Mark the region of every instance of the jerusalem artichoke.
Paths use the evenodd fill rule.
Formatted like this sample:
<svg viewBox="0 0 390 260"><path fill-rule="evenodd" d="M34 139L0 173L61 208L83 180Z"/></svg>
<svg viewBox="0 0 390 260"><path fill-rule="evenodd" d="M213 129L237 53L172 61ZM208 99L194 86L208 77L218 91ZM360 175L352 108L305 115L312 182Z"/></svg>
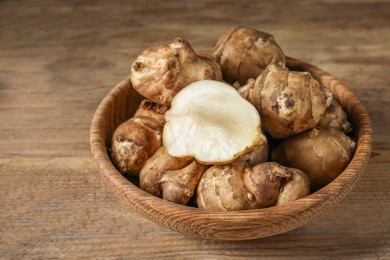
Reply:
<svg viewBox="0 0 390 260"><path fill-rule="evenodd" d="M164 147L161 147L151 158L147 160L139 175L141 188L151 194L162 198L172 202L185 205L194 194L200 178L207 167L198 163L194 160L190 158L176 158L169 155Z"/></svg>
<svg viewBox="0 0 390 260"><path fill-rule="evenodd" d="M332 96L331 92L324 91L323 86L307 72L302 72L290 71L279 66L274 65L270 65L261 75L254 80L248 80L247 84L239 89L240 94L252 103L258 110L262 117L264 125L264 129L272 136L276 138L281 139L303 132L316 126L330 103Z"/></svg>
<svg viewBox="0 0 390 260"><path fill-rule="evenodd" d="M290 178L284 180L284 182L279 192L279 196L278 196L276 205L282 205L295 200L302 198L306 196L310 193L310 184L309 179L305 173L297 169L289 168L289 173L292 174Z"/></svg>
<svg viewBox="0 0 390 260"><path fill-rule="evenodd" d="M335 128L344 132L348 134L352 132L353 128L351 124L348 120L348 118L347 114L335 97L333 96L330 104L325 111L320 120L318 124L318 126L325 128L332 127L330 128ZM326 90L329 91L331 90Z"/></svg>
<svg viewBox="0 0 390 260"><path fill-rule="evenodd" d="M239 163L234 163L226 165L213 166L206 170L199 182L197 190L197 202L199 208L212 211L227 211L262 208L272 206L276 204L283 188L284 182L288 181L298 170L285 167L274 162L262 163L252 167L243 162ZM289 195L290 200L304 196L305 192L300 192L298 196L294 190L290 193L294 195ZM308 185L304 189L309 191L308 182L302 185Z"/></svg>
<svg viewBox="0 0 390 260"><path fill-rule="evenodd" d="M111 146L111 157L118 170L123 174L138 176L139 172L148 158L154 154L162 145L162 133L165 122L164 117L165 107L152 102L144 99L133 117L128 120L117 127L113 134Z"/></svg>
<svg viewBox="0 0 390 260"><path fill-rule="evenodd" d="M295 136L290 137L282 141L271 153L272 160L288 167L296 168L306 173L310 181L311 191L313 192L325 186L337 177L345 168L349 164L354 152L356 144L351 138L338 129L332 128L321 128L317 127Z"/></svg>
<svg viewBox="0 0 390 260"><path fill-rule="evenodd" d="M163 141L168 153L172 156L179 157L193 157L200 162L207 165L228 163L260 146L266 144L266 139L261 130L261 126L260 117L255 107L246 100L240 96L236 89L228 85L221 82L209 80L203 80L191 84L177 94L173 100L170 109L165 113L166 124L163 131Z"/></svg>
<svg viewBox="0 0 390 260"><path fill-rule="evenodd" d="M200 80L206 79L221 80L222 78L221 70L218 64L209 58L198 56L187 41L181 38L176 38L173 42L167 45L160 45L149 48L143 51L134 62L132 66L130 75L132 84L135 90L145 97L157 103L165 105L169 105L173 97L182 89L191 83Z"/></svg>
<svg viewBox="0 0 390 260"><path fill-rule="evenodd" d="M270 64L277 64L283 67L285 66L286 58L278 44L275 41L271 34L253 29L244 27L235 27L228 30L219 38L212 51L212 54L220 65L222 70L224 79L228 82L232 84L237 81L242 85L250 78L256 78Z"/></svg>

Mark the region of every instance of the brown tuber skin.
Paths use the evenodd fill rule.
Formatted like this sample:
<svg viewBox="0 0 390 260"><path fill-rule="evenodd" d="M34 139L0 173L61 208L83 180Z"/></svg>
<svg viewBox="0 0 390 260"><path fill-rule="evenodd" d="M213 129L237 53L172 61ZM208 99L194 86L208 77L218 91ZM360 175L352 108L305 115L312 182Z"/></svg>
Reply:
<svg viewBox="0 0 390 260"><path fill-rule="evenodd" d="M328 128L335 128L342 131L347 134L352 132L353 128L351 124L349 123L348 119L347 114L339 103L334 96L333 97L330 104L323 115L322 116L318 124L319 127ZM326 90L329 91L331 90Z"/></svg>
<svg viewBox="0 0 390 260"><path fill-rule="evenodd" d="M255 147L253 151L240 157L237 161L243 162L247 162L250 166L254 166L261 163L266 162L269 160L269 147L268 143L263 144L265 145Z"/></svg>
<svg viewBox="0 0 390 260"><path fill-rule="evenodd" d="M337 177L345 168L351 160L356 146L355 142L341 131L334 128L319 128L317 127L300 134L283 140L271 153L272 160L288 167L296 168L306 173L310 181L311 193L325 186Z"/></svg>
<svg viewBox="0 0 390 260"><path fill-rule="evenodd" d="M226 165L213 166L204 173L199 183L197 190L197 204L200 209L212 211L231 211L257 208L256 201L253 194L248 191L245 186L242 179L243 173L247 167L245 163L234 163Z"/></svg>
<svg viewBox="0 0 390 260"><path fill-rule="evenodd" d="M285 180L283 185L280 190L279 196L278 196L276 205L282 205L295 200L302 198L306 196L310 193L310 184L309 179L305 173L297 169L289 168L289 172L291 175L291 177Z"/></svg>
<svg viewBox="0 0 390 260"><path fill-rule="evenodd" d="M113 134L111 148L111 157L118 170L123 174L137 176L147 160L162 146L162 133L165 122L164 117L165 107L152 102L148 100L143 100L140 106L133 117L128 120L117 127Z"/></svg>
<svg viewBox="0 0 390 260"><path fill-rule="evenodd" d="M257 209L272 206L276 204L281 193L285 193L286 197L285 202L307 195L309 189L308 182L302 182L306 187L298 188L298 192L287 187L286 191L283 191L284 182L288 182L292 175L296 175L298 170L285 167L273 162L262 163L252 167L240 162L226 165L213 166L204 173L199 183L197 191L197 202L200 209L215 211L231 211L249 209Z"/></svg>
<svg viewBox="0 0 390 260"><path fill-rule="evenodd" d="M256 80L250 79L245 86L239 89L240 94L254 105L258 110L261 115L264 129L275 138L282 139L302 132L316 126L330 103L332 98L332 92L324 90L323 86L307 72L300 72L290 71L279 66L274 65L270 65Z"/></svg>
<svg viewBox="0 0 390 260"><path fill-rule="evenodd" d="M224 79L225 80L233 85L236 81L243 86L249 78L256 78L270 64L277 64L280 66L284 67L286 60L285 56L271 34L253 29L244 27L235 27L228 30L219 38L212 51L214 58L221 66Z"/></svg>
<svg viewBox="0 0 390 260"><path fill-rule="evenodd" d="M157 103L165 105L169 105L173 97L182 89L193 82L205 79L211 79L221 81L222 79L221 69L217 63L209 58L198 56L187 41L181 38L176 38L173 42L167 45L160 45L149 48L143 51L134 62L131 68L131 81L134 88L143 96Z"/></svg>
<svg viewBox="0 0 390 260"><path fill-rule="evenodd" d="M176 158L169 155L163 146L146 162L140 173L140 188L151 194L162 198L172 202L185 205L194 194L200 178L207 167L190 158Z"/></svg>

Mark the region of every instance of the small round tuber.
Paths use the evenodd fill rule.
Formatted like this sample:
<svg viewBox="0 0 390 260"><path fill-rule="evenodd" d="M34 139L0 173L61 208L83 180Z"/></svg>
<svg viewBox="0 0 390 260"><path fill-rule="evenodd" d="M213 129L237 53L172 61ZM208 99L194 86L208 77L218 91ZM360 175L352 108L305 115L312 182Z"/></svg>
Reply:
<svg viewBox="0 0 390 260"><path fill-rule="evenodd" d="M147 160L150 157L162 146L162 133L165 122L164 117L164 112L166 111L166 107L156 104L149 100L143 100L140 105L134 116L125 122L119 125L114 132L111 145L111 157L119 172L130 175L137 176Z"/></svg>
<svg viewBox="0 0 390 260"><path fill-rule="evenodd" d="M132 65L130 74L132 84L135 90L145 97L159 104L169 105L173 97L183 88L193 82L204 79L209 79L222 80L221 70L218 64L209 58L198 56L187 41L181 38L176 38L173 42L167 45L160 45L149 48L143 51L137 58Z"/></svg>
<svg viewBox="0 0 390 260"><path fill-rule="evenodd" d="M164 147L161 147L145 164L141 171L139 176L140 180L140 188L151 194L162 198L172 202L185 205L194 194L200 178L205 170L205 166L196 162L195 160L186 158L176 158L169 155L166 151Z"/></svg>
<svg viewBox="0 0 390 260"><path fill-rule="evenodd" d="M316 126L330 103L332 98L332 93L324 90L323 86L307 72L300 72L290 71L279 66L274 65L270 65L261 75L254 80L248 80L247 84L239 89L240 94L252 103L258 110L262 117L264 129L272 136L276 138L281 139L303 132Z"/></svg>
<svg viewBox="0 0 390 260"><path fill-rule="evenodd" d="M352 139L343 132L334 128L321 128L317 127L295 136L290 137L282 141L272 150L271 155L272 160L288 167L296 168L306 173L310 181L311 193L325 186L337 177L346 167L352 158L356 144Z"/></svg>
<svg viewBox="0 0 390 260"><path fill-rule="evenodd" d="M260 146L266 144L266 139L261 130L260 117L255 107L249 102L240 96L236 89L224 83L210 80L202 80L191 84L179 92L174 98L172 102L171 107L165 114L166 124L163 131L163 143L169 154L176 157L193 157L198 161L204 164L221 164L228 163Z"/></svg>
<svg viewBox="0 0 390 260"><path fill-rule="evenodd" d="M212 51L212 53L216 60L221 66L224 79L228 82L232 84L237 81L241 84L245 84L249 78L256 78L270 64L277 64L284 67L285 65L285 56L271 34L253 29L244 27L235 27L228 30L219 38Z"/></svg>

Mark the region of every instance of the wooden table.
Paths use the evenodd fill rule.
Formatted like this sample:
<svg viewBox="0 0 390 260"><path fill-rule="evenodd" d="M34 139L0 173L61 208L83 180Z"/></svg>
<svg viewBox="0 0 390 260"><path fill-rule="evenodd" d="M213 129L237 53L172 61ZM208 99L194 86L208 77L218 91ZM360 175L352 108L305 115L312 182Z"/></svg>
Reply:
<svg viewBox="0 0 390 260"><path fill-rule="evenodd" d="M249 258L284 259L390 259L390 174L390 115L390 2L364 0L342 1L290 1L272 1L272 4L258 1L181 1L175 4L165 1L0 1L0 255L0 259L97 259L160 258L173 259L245 259ZM178 36L184 37L198 50L209 49L220 34L230 27L243 25L271 32L287 54L314 64L329 72L348 86L360 99L370 114L374 130L374 147L371 160L363 176L350 194L341 203L303 227L283 235L252 241L232 242L210 241L191 238L159 226L140 216L118 199L101 180L90 154L89 129L92 116L99 103L112 87L128 75L131 62L144 49L155 44L166 43Z"/></svg>

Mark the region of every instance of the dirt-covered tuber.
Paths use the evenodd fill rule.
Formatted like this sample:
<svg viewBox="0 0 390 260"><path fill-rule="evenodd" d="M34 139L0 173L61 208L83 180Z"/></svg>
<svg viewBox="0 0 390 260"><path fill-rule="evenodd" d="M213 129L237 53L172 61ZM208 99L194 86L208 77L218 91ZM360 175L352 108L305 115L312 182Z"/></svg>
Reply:
<svg viewBox="0 0 390 260"><path fill-rule="evenodd" d="M272 150L271 155L272 160L286 166L299 169L306 173L310 181L311 191L313 192L323 187L332 181L342 172L352 159L356 144L352 139L343 132L334 128L322 128L316 127L316 128L306 131L298 135L290 137L284 140Z"/></svg>
<svg viewBox="0 0 390 260"><path fill-rule="evenodd" d="M203 80L191 84L178 93L174 98L172 102L171 107L165 114L166 124L163 131L163 140L164 146L169 154L176 157L193 157L200 162L207 165L228 163L245 154L266 143L266 139L261 130L261 126L260 117L255 107L246 100L240 96L236 89L224 83L211 80Z"/></svg>
<svg viewBox="0 0 390 260"><path fill-rule="evenodd" d="M212 211L233 211L237 210L262 208L272 206L276 204L281 193L285 192L283 188L284 183L289 181L295 175L298 170L285 167L273 162L267 162L251 167L245 163L235 163L226 165L212 166L204 173L199 183L197 190L197 203L199 208ZM287 187L290 191L288 196L291 202L294 198L299 198L308 194L299 190L299 192L293 191ZM302 189L309 191L308 183L304 183L308 187Z"/></svg>
<svg viewBox="0 0 390 260"><path fill-rule="evenodd" d="M328 91L324 91L324 87L307 72L290 71L277 65L269 65L266 69L256 80L248 80L247 84L239 89L240 94L252 103L258 110L262 117L264 128L270 135L276 138L281 139L303 132L316 126L332 100L332 93Z"/></svg>
<svg viewBox="0 0 390 260"><path fill-rule="evenodd" d="M162 146L162 133L165 122L164 118L164 114L167 109L165 106L159 105L149 100L143 100L133 117L118 126L114 132L111 145L111 157L118 170L123 174L137 176L147 160L150 157Z"/></svg>
<svg viewBox="0 0 390 260"><path fill-rule="evenodd" d="M163 146L146 162L139 175L140 181L140 188L151 194L162 198L172 202L185 205L194 194L200 178L207 167L190 158L176 158L169 155Z"/></svg>
<svg viewBox="0 0 390 260"><path fill-rule="evenodd" d="M211 59L197 55L189 43L185 39L177 38L168 45L160 45L149 48L143 51L137 58L132 65L130 75L132 84L135 90L145 97L159 104L169 105L173 97L183 88L193 82L205 79L222 80L221 70L218 64Z"/></svg>
<svg viewBox="0 0 390 260"><path fill-rule="evenodd" d="M255 78L270 64L277 64L280 66L284 67L286 60L282 50L276 42L271 34L253 29L244 27L235 27L228 30L219 38L212 51L212 54L217 62L221 65L224 79L228 82L232 84L237 81L242 85L250 78Z"/></svg>

